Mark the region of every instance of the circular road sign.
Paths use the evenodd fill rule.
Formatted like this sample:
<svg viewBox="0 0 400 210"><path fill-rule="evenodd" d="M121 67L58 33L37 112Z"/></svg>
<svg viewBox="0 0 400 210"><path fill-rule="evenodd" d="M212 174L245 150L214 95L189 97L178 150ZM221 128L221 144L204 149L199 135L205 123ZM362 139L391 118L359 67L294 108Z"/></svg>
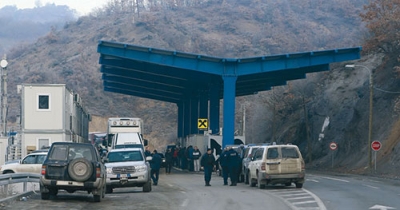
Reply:
<svg viewBox="0 0 400 210"><path fill-rule="evenodd" d="M382 145L381 144L379 141L373 141L371 144L371 148L375 151L379 151L380 150Z"/></svg>
<svg viewBox="0 0 400 210"><path fill-rule="evenodd" d="M330 149L334 151L335 150L337 149L337 144L335 142L331 142L329 145Z"/></svg>

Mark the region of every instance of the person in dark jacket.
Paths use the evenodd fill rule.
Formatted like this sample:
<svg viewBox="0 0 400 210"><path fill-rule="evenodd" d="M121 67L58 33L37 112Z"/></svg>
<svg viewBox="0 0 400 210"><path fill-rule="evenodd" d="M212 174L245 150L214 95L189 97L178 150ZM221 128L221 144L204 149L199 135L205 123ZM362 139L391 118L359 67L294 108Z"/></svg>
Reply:
<svg viewBox="0 0 400 210"><path fill-rule="evenodd" d="M159 173L159 171L161 167L162 159L160 155L158 154L157 150L154 150L152 156L152 160L150 161L151 171L151 177L153 181L153 185L158 185Z"/></svg>
<svg viewBox="0 0 400 210"><path fill-rule="evenodd" d="M215 158L213 154L212 155L212 150L210 147L208 150L207 148L207 153L203 155L200 162L201 162L201 166L204 168L204 172L205 186L211 186L210 184L212 172L215 166Z"/></svg>
<svg viewBox="0 0 400 210"><path fill-rule="evenodd" d="M228 167L228 153L229 147L226 147L222 153L221 154L219 159L221 167L222 173L224 184L224 185L228 185L229 170Z"/></svg>
<svg viewBox="0 0 400 210"><path fill-rule="evenodd" d="M173 153L170 147L165 154L166 167L165 165L166 173L169 174L170 174L173 163L174 162L173 157Z"/></svg>
<svg viewBox="0 0 400 210"><path fill-rule="evenodd" d="M238 181L238 174L240 167L240 162L239 164L240 158L238 152L236 151L231 147L227 152L227 165L231 182L231 185L229 186L236 186Z"/></svg>
<svg viewBox="0 0 400 210"><path fill-rule="evenodd" d="M179 154L179 158L181 161L180 160L181 167L182 171L183 170L187 168L187 159L185 154L186 152L186 147L182 147L179 151L178 156Z"/></svg>
<svg viewBox="0 0 400 210"><path fill-rule="evenodd" d="M150 151L148 146L146 146L145 151L146 152L144 152L146 157L148 157L152 155Z"/></svg>
<svg viewBox="0 0 400 210"><path fill-rule="evenodd" d="M190 171L194 171L194 165L193 152L194 150L192 145L191 145L187 148L187 152L186 156L187 154L188 166L188 170Z"/></svg>

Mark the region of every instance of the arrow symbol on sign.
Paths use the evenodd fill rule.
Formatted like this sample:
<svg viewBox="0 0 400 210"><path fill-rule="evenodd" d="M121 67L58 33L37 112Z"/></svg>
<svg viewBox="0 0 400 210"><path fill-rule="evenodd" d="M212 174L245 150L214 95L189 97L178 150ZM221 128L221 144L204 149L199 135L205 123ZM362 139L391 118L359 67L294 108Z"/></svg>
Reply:
<svg viewBox="0 0 400 210"><path fill-rule="evenodd" d="M382 210L395 209L395 208L387 206L379 205L375 205L369 208L370 209L377 209Z"/></svg>

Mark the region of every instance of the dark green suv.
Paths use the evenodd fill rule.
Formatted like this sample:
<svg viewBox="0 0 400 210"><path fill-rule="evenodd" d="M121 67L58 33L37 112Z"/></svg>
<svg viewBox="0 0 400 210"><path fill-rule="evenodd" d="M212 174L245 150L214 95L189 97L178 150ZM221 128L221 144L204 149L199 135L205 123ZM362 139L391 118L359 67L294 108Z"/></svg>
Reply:
<svg viewBox="0 0 400 210"><path fill-rule="evenodd" d="M94 200L96 202L100 202L101 198L104 198L106 183L106 170L103 162L98 152L93 145L83 143L61 142L56 142L52 144L47 157L42 166L40 184L41 198L46 200L50 198L50 195L57 196L58 190L62 189L70 193L74 193L76 191L86 191L93 194Z"/></svg>

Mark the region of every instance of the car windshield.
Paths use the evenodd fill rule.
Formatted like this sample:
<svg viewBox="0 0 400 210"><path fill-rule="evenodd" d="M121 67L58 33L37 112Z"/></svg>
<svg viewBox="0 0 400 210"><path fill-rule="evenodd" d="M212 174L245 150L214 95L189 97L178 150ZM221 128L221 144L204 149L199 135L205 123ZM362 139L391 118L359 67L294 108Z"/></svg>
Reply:
<svg viewBox="0 0 400 210"><path fill-rule="evenodd" d="M117 151L115 152L109 152L107 158L108 156L108 162L119 162L136 161L144 161L142 153L139 151Z"/></svg>
<svg viewBox="0 0 400 210"><path fill-rule="evenodd" d="M82 145L54 145L54 146L50 154L49 159L56 160L70 160L80 158L85 158L89 160L94 160L92 150L93 150L92 145L84 145L80 144Z"/></svg>
<svg viewBox="0 0 400 210"><path fill-rule="evenodd" d="M283 147L282 149L281 147L282 154L282 158L299 158L299 155L296 149L295 148Z"/></svg>

